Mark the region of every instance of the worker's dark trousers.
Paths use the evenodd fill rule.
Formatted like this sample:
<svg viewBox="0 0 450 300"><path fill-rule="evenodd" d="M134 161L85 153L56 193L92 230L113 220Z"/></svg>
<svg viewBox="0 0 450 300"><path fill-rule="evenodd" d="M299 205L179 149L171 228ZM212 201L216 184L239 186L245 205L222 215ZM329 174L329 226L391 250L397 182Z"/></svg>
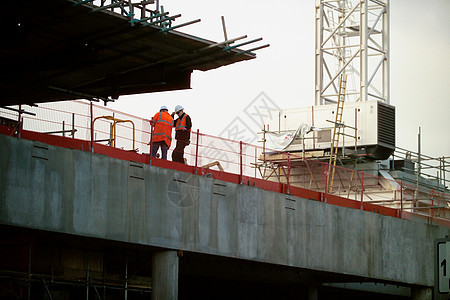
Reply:
<svg viewBox="0 0 450 300"><path fill-rule="evenodd" d="M184 164L185 164L184 157L184 149L189 143L189 141L179 140L177 140L175 149L173 150L172 157L172 161L177 162Z"/></svg>
<svg viewBox="0 0 450 300"><path fill-rule="evenodd" d="M167 160L167 153L169 148L165 142L163 141L159 141L157 142L153 142L152 147L152 157L156 157L159 148L161 148L161 152L162 158L163 159Z"/></svg>

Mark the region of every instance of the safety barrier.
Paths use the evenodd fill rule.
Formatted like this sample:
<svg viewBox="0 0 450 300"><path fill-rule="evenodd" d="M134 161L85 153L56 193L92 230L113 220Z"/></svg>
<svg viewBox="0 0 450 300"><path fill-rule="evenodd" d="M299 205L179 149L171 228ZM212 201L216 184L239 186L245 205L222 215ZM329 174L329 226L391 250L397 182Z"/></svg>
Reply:
<svg viewBox="0 0 450 300"><path fill-rule="evenodd" d="M74 138L91 141L91 124L95 120L95 130L93 133L93 141L108 145L114 143L114 132L116 137L115 146L117 148L133 151L137 153L142 153L148 149L147 143L150 141L150 124L148 120L98 105L92 104L88 102L75 100L77 101L70 101L47 103L43 103L36 107L22 107L16 106L12 109L21 110L25 110L20 116L22 123L22 129L44 133L49 133ZM16 120L19 118L17 111L13 111L0 109L0 117ZM116 123L115 132L113 130L113 126L114 122L111 118L115 118L117 120L128 120L132 121L128 123ZM133 123L135 127L136 144L133 148ZM99 119L106 116L111 117L107 118Z"/></svg>
<svg viewBox="0 0 450 300"><path fill-rule="evenodd" d="M34 113L34 116L0 109L0 117L16 120L20 118L22 137L39 135L39 139L47 143L109 155L116 158L125 159L147 163L151 163L156 166L167 167L237 183L249 185L276 192L285 193L338 205L376 212L397 217L413 215L437 222L447 222L450 218L450 195L438 188L419 186L378 176L378 170L356 171L338 166L334 167L333 194L327 193L330 175L327 161L320 158L304 158L301 153L286 153L265 148L261 146L244 143L202 133L198 130L192 130L190 143L185 149L186 165L161 160L150 156L151 125L150 120L130 115L104 107L81 101L47 103L27 109L27 113ZM170 160L175 144L174 140L167 156ZM131 121L128 123L116 123L117 119ZM131 132L135 132L135 142L132 136ZM12 131L11 135L21 133ZM97 121L92 129L93 120ZM19 112L21 107L15 107ZM119 150L113 151L114 147Z"/></svg>

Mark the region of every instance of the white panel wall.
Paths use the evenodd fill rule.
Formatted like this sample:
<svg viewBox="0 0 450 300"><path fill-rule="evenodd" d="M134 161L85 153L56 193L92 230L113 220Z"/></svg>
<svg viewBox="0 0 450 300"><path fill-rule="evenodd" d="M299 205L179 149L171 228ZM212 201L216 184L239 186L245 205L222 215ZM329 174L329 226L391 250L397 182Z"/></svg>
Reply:
<svg viewBox="0 0 450 300"><path fill-rule="evenodd" d="M296 131L303 122L319 129L319 131L311 132L305 136L305 148L306 150L331 148L331 140L326 141L317 139L325 130L331 130L331 139L336 115L337 104L331 104L329 105L311 106L299 108L282 109L278 119L274 119L269 123L270 131ZM377 145L377 130L378 126L377 121L378 105L378 101L367 101L365 102L352 102L344 103L344 109L342 121L346 126L357 127L357 146ZM345 141L345 147L349 148L354 147L355 142L354 138L341 135L339 145L342 147ZM302 149L301 140L297 140L287 149L291 151ZM349 127L346 127L341 132L355 137L355 130Z"/></svg>

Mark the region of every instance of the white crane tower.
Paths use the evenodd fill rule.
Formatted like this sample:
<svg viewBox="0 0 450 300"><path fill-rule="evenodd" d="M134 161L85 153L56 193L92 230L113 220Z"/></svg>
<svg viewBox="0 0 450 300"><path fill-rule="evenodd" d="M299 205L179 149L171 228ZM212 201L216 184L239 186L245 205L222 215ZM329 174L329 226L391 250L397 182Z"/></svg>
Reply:
<svg viewBox="0 0 450 300"><path fill-rule="evenodd" d="M377 100L389 105L389 0L316 0L315 7L316 36L315 43L315 65L316 69L315 88L315 106L337 102L341 73L348 76L346 100L355 102L362 101Z"/></svg>

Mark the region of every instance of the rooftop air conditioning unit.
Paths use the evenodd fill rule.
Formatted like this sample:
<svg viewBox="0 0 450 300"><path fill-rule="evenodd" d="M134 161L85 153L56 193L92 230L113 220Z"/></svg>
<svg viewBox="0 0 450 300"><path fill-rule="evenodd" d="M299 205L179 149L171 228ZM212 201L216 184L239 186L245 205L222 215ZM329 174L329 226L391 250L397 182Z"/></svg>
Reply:
<svg viewBox="0 0 450 300"><path fill-rule="evenodd" d="M341 133L339 140L339 147L344 147L350 149L354 149L356 141L356 146L359 150L364 149L366 155L375 159L387 159L393 152L395 148L395 107L383 103L378 101L366 101L364 102L345 102L343 110ZM329 105L324 105L300 108L284 109L280 111L278 121L276 118L271 120L269 127L272 131L279 132L296 132L298 128L304 124L308 125L315 129L310 131L302 137L297 136L295 139L284 151L293 152L305 150L326 150L330 149L333 136L333 132L336 116L337 104L331 104Z"/></svg>

